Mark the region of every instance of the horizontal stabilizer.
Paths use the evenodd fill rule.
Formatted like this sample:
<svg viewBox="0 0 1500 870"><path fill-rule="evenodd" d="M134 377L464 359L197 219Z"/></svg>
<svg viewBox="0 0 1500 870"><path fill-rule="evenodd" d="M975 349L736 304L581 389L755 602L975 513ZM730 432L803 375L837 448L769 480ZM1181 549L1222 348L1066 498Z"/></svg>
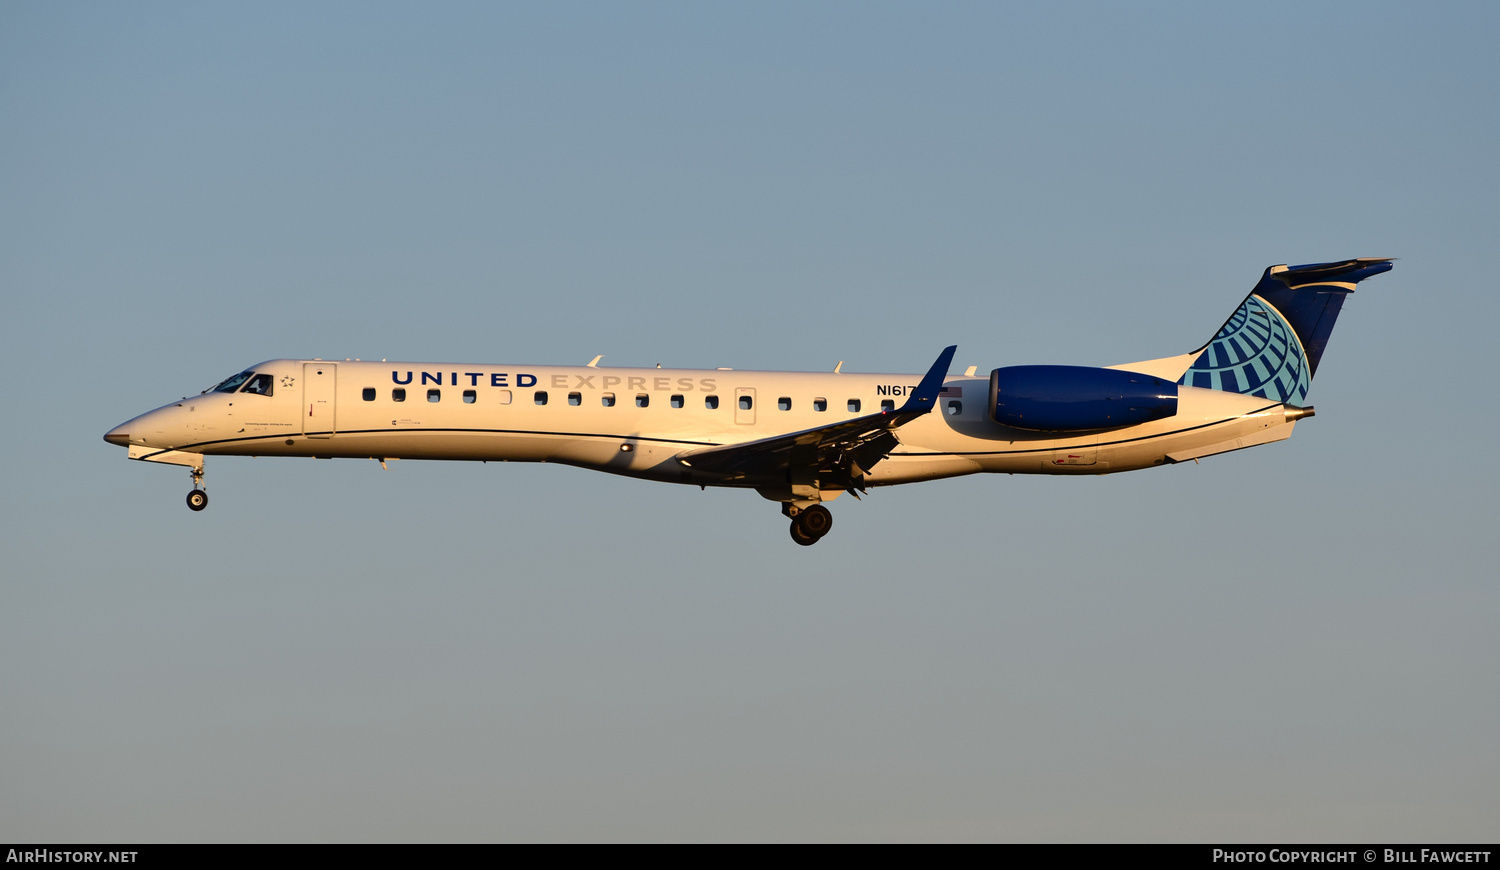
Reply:
<svg viewBox="0 0 1500 870"><path fill-rule="evenodd" d="M1394 258L1358 258L1345 261L1284 267L1274 267L1269 271L1269 275L1289 287L1297 287L1310 284L1345 283L1356 284L1365 279L1391 270Z"/></svg>

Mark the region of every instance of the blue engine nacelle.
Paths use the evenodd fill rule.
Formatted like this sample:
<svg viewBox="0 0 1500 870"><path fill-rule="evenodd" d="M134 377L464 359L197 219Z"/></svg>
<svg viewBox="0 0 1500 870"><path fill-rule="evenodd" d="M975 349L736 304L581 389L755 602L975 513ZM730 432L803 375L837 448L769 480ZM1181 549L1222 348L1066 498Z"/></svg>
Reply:
<svg viewBox="0 0 1500 870"><path fill-rule="evenodd" d="M991 372L989 397L992 418L998 423L1015 428L1046 431L1077 431L1116 428L1174 416L1177 410L1178 387L1176 383L1149 375L1119 370L1078 366L1031 365L999 368Z"/></svg>

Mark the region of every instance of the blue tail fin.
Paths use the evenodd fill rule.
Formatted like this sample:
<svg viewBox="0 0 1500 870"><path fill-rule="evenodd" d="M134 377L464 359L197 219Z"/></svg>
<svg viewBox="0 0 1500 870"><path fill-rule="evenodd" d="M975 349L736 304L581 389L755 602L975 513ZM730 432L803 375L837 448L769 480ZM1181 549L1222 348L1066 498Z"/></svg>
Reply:
<svg viewBox="0 0 1500 870"><path fill-rule="evenodd" d="M1303 402L1345 298L1363 279L1391 270L1391 259L1367 258L1330 263L1270 267L1248 297L1207 345L1199 349L1197 358L1180 380L1180 384L1258 396L1295 405Z"/></svg>

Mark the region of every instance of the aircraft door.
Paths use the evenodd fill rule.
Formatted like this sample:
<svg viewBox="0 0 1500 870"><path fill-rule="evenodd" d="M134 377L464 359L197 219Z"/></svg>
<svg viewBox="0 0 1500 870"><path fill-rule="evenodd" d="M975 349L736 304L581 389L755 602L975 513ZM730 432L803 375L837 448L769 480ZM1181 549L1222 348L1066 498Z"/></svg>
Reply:
<svg viewBox="0 0 1500 870"><path fill-rule="evenodd" d="M736 388L735 403L735 423L740 424L755 424L755 388Z"/></svg>
<svg viewBox="0 0 1500 870"><path fill-rule="evenodd" d="M1096 434L1076 439L1076 443L1072 445L1066 450L1052 455L1044 461L1044 467L1070 466L1095 466L1098 461L1098 453L1097 444L1100 437Z"/></svg>
<svg viewBox="0 0 1500 870"><path fill-rule="evenodd" d="M302 433L309 438L328 438L333 436L336 428L335 413L336 364L316 362L304 364L302 414Z"/></svg>

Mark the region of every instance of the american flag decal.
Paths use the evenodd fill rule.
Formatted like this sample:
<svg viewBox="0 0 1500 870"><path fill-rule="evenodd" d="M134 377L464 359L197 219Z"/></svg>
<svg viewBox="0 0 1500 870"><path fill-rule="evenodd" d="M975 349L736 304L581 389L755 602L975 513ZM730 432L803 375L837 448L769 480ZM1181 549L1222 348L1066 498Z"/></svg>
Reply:
<svg viewBox="0 0 1500 870"><path fill-rule="evenodd" d="M962 398L962 386L952 386L950 387L945 387L938 393L939 397Z"/></svg>

